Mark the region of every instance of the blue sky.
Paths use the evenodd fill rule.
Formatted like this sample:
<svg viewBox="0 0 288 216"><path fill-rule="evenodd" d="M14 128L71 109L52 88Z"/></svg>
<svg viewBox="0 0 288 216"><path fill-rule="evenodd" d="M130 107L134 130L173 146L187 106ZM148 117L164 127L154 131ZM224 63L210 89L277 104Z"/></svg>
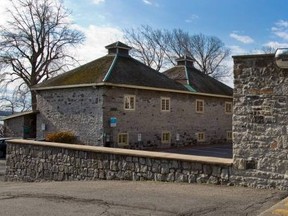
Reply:
<svg viewBox="0 0 288 216"><path fill-rule="evenodd" d="M288 4L287 0L278 0L274 1L270 0L207 0L82 0L80 5L78 0L66 0L66 4L73 12L74 21L81 26L86 28L91 25L116 28L120 30L124 28L135 27L145 24L151 25L152 27L169 29L180 28L193 34L201 33L216 36L222 40L226 46L233 48L236 54L258 52L264 45L273 45L277 44L287 46L288 40Z"/></svg>
<svg viewBox="0 0 288 216"><path fill-rule="evenodd" d="M203 33L204 35L216 36L222 40L227 47L231 49L233 55L251 54L260 53L263 46L284 47L288 47L288 0L181 0L63 0L66 7L72 11L71 19L74 21L74 27L84 32L86 39L85 43L75 51L75 55L80 61L80 65L106 54L105 46L116 41L123 40L123 34L122 30L125 28L138 27L141 25L149 25L155 28L163 28L167 29L180 28L193 34ZM8 0L1 0L2 7L0 9L0 24L5 23L5 16L4 9L8 4ZM231 69L232 74L233 61L230 57L227 62ZM232 76L225 82L231 86L233 82Z"/></svg>
<svg viewBox="0 0 288 216"><path fill-rule="evenodd" d="M287 0L278 0L274 1L270 0L80 0L64 0L67 7L72 10L73 20L80 30L84 31L87 37L86 44L79 53L84 61L91 60L106 53L104 46L117 40L122 40L122 28L138 27L143 24L151 26L155 28L163 28L167 29L180 28L193 34L202 33L206 35L216 36L222 40L227 47L231 49L233 55L251 54L260 53L263 46L282 47L288 47L288 4ZM232 57L227 62L231 68L231 73L233 64ZM227 84L232 85L232 77L227 80Z"/></svg>

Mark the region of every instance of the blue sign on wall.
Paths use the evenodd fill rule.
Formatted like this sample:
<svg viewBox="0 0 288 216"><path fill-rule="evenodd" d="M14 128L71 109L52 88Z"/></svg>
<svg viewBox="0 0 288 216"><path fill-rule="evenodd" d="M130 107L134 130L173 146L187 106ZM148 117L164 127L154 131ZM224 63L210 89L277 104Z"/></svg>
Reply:
<svg viewBox="0 0 288 216"><path fill-rule="evenodd" d="M115 117L111 117L110 120L110 127L116 127L117 123L117 118Z"/></svg>

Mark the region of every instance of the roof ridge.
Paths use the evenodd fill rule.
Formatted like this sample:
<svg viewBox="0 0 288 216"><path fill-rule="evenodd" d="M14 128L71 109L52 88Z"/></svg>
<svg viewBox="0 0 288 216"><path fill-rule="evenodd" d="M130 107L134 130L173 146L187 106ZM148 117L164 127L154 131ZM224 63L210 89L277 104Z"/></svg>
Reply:
<svg viewBox="0 0 288 216"><path fill-rule="evenodd" d="M109 68L102 81L102 82L106 82L109 77L111 73L118 58L118 54L117 53L114 57L114 58Z"/></svg>

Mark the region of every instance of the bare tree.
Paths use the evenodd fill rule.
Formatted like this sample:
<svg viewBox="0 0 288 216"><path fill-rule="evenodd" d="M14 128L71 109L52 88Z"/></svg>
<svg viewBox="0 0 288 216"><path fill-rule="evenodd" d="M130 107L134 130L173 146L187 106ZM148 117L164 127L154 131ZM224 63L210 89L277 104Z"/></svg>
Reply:
<svg viewBox="0 0 288 216"><path fill-rule="evenodd" d="M153 68L158 71L163 67L164 62L165 58L166 44L165 38L162 30L156 29L155 31L151 26L143 25L138 28L124 29L125 35L124 35L127 42L133 47L132 52L133 56L141 61L148 66Z"/></svg>
<svg viewBox="0 0 288 216"><path fill-rule="evenodd" d="M271 54L276 52L276 48L269 46L264 46L263 45L262 50L264 53L265 54Z"/></svg>
<svg viewBox="0 0 288 216"><path fill-rule="evenodd" d="M70 62L75 60L72 56L68 54L67 49L80 43L84 40L83 34L76 30L71 29L71 24L69 20L69 11L64 7L62 3L55 0L12 0L12 8L8 9L8 12L11 17L5 26L2 26L0 30L0 44L1 84L6 83L10 83L20 79L29 89L34 85L53 76L60 71ZM31 91L31 97L32 109L36 110L36 96L35 92Z"/></svg>
<svg viewBox="0 0 288 216"><path fill-rule="evenodd" d="M165 51L166 56L165 56L169 61L171 63L174 65L175 65L175 59L178 58L179 58L186 54L190 54L191 56L191 51L189 51L190 47L190 37L189 33L182 31L184 30L178 29L174 29L171 31L166 30L165 33L166 36L168 41L168 46L166 52Z"/></svg>
<svg viewBox="0 0 288 216"><path fill-rule="evenodd" d="M164 30L154 29L149 26L142 26L136 29L125 30L127 41L135 48L134 56L142 61L147 65L159 71L161 68L169 63L175 65L175 58L178 58L184 55L190 55L195 59L196 65L200 71L217 79L220 79L228 76L228 71L224 61L230 54L230 50L226 48L223 42L219 38L212 36L207 36L202 34L192 35L180 29L168 30Z"/></svg>
<svg viewBox="0 0 288 216"><path fill-rule="evenodd" d="M194 35L190 37L190 42L188 50L194 58L198 66L202 72L215 78L220 79L227 76L228 71L226 65L223 64L224 60L230 55L230 50L225 47L223 42L219 38L212 36L206 36L202 34L197 34L199 35Z"/></svg>
<svg viewBox="0 0 288 216"><path fill-rule="evenodd" d="M0 110L5 110L11 112L11 114L14 114L16 112L21 112L26 111L31 109L30 92L30 90L26 85L22 84L14 89L14 91L10 94L4 93L0 98L1 103L0 108Z"/></svg>

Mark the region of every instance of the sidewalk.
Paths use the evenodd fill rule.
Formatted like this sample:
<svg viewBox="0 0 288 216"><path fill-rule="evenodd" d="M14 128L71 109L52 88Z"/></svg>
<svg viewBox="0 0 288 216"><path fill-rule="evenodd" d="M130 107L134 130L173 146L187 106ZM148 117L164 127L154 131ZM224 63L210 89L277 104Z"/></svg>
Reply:
<svg viewBox="0 0 288 216"><path fill-rule="evenodd" d="M267 210L260 214L259 216L288 216L288 196L287 198L281 201Z"/></svg>

